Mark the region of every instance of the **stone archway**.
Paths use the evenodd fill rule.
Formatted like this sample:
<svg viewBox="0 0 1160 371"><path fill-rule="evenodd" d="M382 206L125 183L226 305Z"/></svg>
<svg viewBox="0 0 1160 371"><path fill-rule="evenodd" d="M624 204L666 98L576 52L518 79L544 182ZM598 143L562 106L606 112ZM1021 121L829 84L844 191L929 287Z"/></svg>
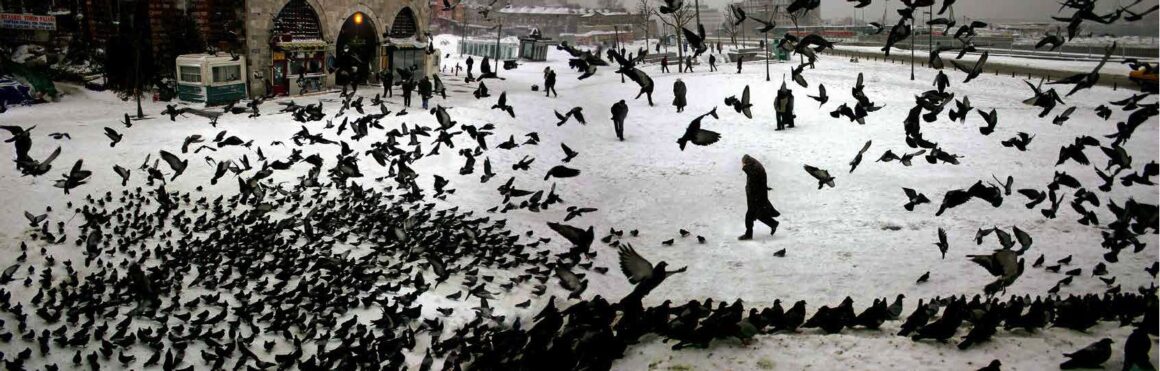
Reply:
<svg viewBox="0 0 1160 371"><path fill-rule="evenodd" d="M370 14L356 11L346 18L338 32L336 39L336 56L343 67L355 67L353 77L359 84L367 82L376 64L380 46L379 35L377 24ZM335 83L342 85L348 82L346 78L339 76Z"/></svg>
<svg viewBox="0 0 1160 371"><path fill-rule="evenodd" d="M419 28L420 24L414 11L409 7L403 7L396 14L390 26L388 33L390 38L407 38L416 37L420 31Z"/></svg>

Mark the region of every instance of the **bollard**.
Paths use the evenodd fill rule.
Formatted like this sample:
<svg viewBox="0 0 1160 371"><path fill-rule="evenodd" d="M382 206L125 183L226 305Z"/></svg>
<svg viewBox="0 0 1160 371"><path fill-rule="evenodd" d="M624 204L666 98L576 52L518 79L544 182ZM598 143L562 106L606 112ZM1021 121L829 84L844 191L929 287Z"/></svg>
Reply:
<svg viewBox="0 0 1160 371"><path fill-rule="evenodd" d="M1118 88L1118 82L1113 82L1113 91L1116 91Z"/></svg>

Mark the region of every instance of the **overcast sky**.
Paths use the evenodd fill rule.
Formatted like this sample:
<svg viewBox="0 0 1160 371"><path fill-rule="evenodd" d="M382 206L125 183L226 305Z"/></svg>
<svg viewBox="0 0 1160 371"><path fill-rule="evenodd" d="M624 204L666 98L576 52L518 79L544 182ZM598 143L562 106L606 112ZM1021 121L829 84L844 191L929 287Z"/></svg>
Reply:
<svg viewBox="0 0 1160 371"><path fill-rule="evenodd" d="M1050 16L1055 15L1059 8L1059 0L959 0L953 5L957 16L966 16L974 18L993 19L1048 20ZM821 0L822 18L839 18L854 15L853 3L849 3L845 0ZM883 5L898 8L902 6L901 0L873 0L872 4L864 9L867 18L880 18L883 11ZM1127 5L1136 0L1099 0L1100 8L1106 11L1113 8L1119 4ZM701 0L702 4L713 7L722 8L734 0ZM1136 5L1133 9L1142 10L1156 4L1159 0L1145 0L1140 4ZM598 0L573 0L579 3L595 6ZM630 4L629 9L635 8L639 0L622 0L626 4ZM1148 16L1155 22L1158 16L1154 13ZM941 6L942 0L936 0L936 6ZM694 0L684 0L691 5ZM655 4L663 0L653 0Z"/></svg>

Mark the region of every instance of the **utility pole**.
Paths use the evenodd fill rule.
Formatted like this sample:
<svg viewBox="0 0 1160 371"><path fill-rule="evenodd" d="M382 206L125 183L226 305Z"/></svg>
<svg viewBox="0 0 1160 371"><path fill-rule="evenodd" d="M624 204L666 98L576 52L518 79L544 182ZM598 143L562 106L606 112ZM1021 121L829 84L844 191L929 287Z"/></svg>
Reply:
<svg viewBox="0 0 1160 371"><path fill-rule="evenodd" d="M769 60L771 56L769 50L768 32L763 33L764 40L763 44L763 48L765 60L766 80L767 82L771 81L770 72ZM768 3L764 7L765 12L763 13L768 14Z"/></svg>
<svg viewBox="0 0 1160 371"><path fill-rule="evenodd" d="M911 44L910 48L911 56L911 74L910 79L911 81L915 80L915 73L914 69L915 63L915 57L914 42L915 36L913 33L917 31L917 29L914 25L914 19L915 18L911 17L911 24L912 28L910 32L910 37Z"/></svg>
<svg viewBox="0 0 1160 371"><path fill-rule="evenodd" d="M501 68L500 55L500 43L502 35L502 23L499 23L497 29L496 43L495 54L495 64L493 67L493 71L498 77L498 72Z"/></svg>
<svg viewBox="0 0 1160 371"><path fill-rule="evenodd" d="M928 27L928 52L933 52L933 25L929 24L933 16L933 5L926 13L928 16L927 29Z"/></svg>

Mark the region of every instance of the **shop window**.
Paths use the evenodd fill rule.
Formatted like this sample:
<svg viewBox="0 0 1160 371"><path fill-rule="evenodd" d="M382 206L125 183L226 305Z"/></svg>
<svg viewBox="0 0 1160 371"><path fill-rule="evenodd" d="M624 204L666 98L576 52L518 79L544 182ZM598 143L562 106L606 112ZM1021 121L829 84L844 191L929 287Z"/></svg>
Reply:
<svg viewBox="0 0 1160 371"><path fill-rule="evenodd" d="M241 80L241 66L234 65L232 66L216 66L212 68L213 82L217 83L226 82L233 82Z"/></svg>
<svg viewBox="0 0 1160 371"><path fill-rule="evenodd" d="M200 67L196 66L179 66L180 82L201 83L201 71Z"/></svg>

